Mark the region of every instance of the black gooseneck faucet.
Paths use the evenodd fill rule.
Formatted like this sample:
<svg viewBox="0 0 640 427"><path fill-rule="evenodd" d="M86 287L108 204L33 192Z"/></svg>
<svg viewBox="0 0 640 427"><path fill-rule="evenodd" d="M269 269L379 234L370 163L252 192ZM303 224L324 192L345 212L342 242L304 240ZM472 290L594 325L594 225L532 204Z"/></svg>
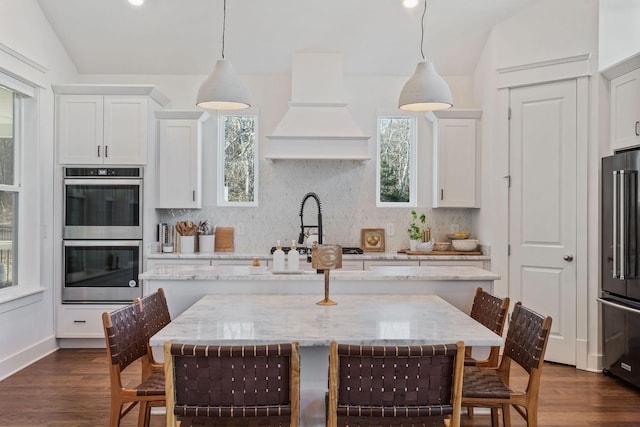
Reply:
<svg viewBox="0 0 640 427"><path fill-rule="evenodd" d="M316 227L318 231L318 244L322 244L323 242L322 216L321 209L321 203L319 198L317 194L313 192L308 192L303 198L301 203L300 214L301 224L300 228L301 230L299 235L298 244L305 244L305 229L313 228ZM317 206L318 211L317 218L317 225L304 225L304 212L305 202L310 198L315 199ZM308 247L306 250L307 256L307 262L311 262L311 252Z"/></svg>

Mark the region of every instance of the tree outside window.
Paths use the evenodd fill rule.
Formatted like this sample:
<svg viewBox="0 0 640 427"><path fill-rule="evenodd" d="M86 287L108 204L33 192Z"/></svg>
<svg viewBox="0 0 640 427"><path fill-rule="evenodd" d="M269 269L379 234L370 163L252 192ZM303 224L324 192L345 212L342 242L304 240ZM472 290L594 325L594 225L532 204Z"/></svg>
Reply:
<svg viewBox="0 0 640 427"><path fill-rule="evenodd" d="M416 197L415 178L416 174L415 167L416 158L415 139L415 119L411 117L378 117L378 129L377 202L377 206L414 206Z"/></svg>
<svg viewBox="0 0 640 427"><path fill-rule="evenodd" d="M257 143L256 139L257 131L257 117L252 115L222 115L220 119L221 130L219 174L218 185L218 205L251 206L257 206Z"/></svg>

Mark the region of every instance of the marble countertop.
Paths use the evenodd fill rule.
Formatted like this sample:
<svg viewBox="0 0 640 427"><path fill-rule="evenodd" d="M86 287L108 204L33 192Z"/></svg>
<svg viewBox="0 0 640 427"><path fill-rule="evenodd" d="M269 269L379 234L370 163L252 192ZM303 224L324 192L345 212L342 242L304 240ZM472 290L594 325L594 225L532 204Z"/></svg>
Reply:
<svg viewBox="0 0 640 427"><path fill-rule="evenodd" d="M367 261L372 260L376 261L383 260L469 260L487 261L491 258L487 255L422 255L408 255L403 253L393 252L366 252L362 254L343 254L343 260L362 260ZM273 255L263 252L212 252L208 253L152 253L147 255L147 259L156 259L169 260L173 259L180 260L198 259L217 260L251 260L256 257L262 260L271 260Z"/></svg>
<svg viewBox="0 0 640 427"><path fill-rule="evenodd" d="M325 276L314 271L301 271L294 274L290 272L275 273L265 268L253 269L249 266L234 266L162 265L153 268L139 275L140 280L223 280L232 281L236 280L265 281L323 281ZM458 281L499 280L500 276L495 273L479 268L471 266L377 266L365 271L343 270L339 269L330 271L330 280L367 281L410 280L454 280Z"/></svg>
<svg viewBox="0 0 640 427"><path fill-rule="evenodd" d="M365 345L408 345L449 343L461 340L467 345L478 346L502 345L502 338L436 295L340 295L335 298L337 305L329 306L316 305L319 296L309 295L206 295L177 317L167 326L151 338L151 346L162 346L166 340L196 344L220 344L224 345L289 342L298 341L301 346L328 346L331 341Z"/></svg>

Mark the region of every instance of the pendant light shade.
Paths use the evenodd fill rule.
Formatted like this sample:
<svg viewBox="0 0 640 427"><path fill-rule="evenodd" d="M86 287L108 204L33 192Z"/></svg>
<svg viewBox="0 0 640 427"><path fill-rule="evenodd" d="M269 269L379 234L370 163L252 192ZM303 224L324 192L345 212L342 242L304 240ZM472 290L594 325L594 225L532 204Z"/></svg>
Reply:
<svg viewBox="0 0 640 427"><path fill-rule="evenodd" d="M452 107L453 103L452 95L449 87L445 81L436 71L432 62L421 61L417 64L415 72L405 84L400 94L398 106L401 110L410 111L432 111L444 109Z"/></svg>
<svg viewBox="0 0 640 427"><path fill-rule="evenodd" d="M221 52L222 59L218 60L212 72L201 85L197 94L196 105L202 108L208 109L225 110L237 110L250 107L249 92L236 73L231 63L225 59L226 6L226 0L223 1L222 49Z"/></svg>
<svg viewBox="0 0 640 427"><path fill-rule="evenodd" d="M196 102L197 106L208 109L234 110L247 108L250 107L249 92L236 73L232 65L228 60L220 59L217 62L212 72L202 84L198 92Z"/></svg>
<svg viewBox="0 0 640 427"><path fill-rule="evenodd" d="M399 99L398 106L401 110L410 111L432 111L450 108L453 106L453 98L449 87L444 79L437 73L433 64L431 61L425 61L425 57L423 49L424 43L424 22L427 9L427 0L424 0L424 7L421 20L421 35L420 52L423 60L417 64L415 72L405 84L400 94Z"/></svg>

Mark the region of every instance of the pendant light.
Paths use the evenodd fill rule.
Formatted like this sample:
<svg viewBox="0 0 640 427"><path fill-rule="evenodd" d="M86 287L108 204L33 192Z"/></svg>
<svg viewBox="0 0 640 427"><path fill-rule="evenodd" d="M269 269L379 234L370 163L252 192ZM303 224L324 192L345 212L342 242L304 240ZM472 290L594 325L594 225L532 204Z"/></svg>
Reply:
<svg viewBox="0 0 640 427"><path fill-rule="evenodd" d="M432 111L450 108L454 105L450 89L444 79L437 73L433 64L431 61L426 61L423 50L424 38L424 20L427 8L427 0L424 0L424 8L421 21L421 53L423 61L417 64L415 72L405 84L400 94L398 106L401 110L410 111Z"/></svg>
<svg viewBox="0 0 640 427"><path fill-rule="evenodd" d="M205 80L200 87L197 96L196 105L205 109L232 110L242 109L250 107L249 92L237 75L231 63L224 58L224 49L226 18L226 0L223 1L223 21L222 44L222 59L218 60L212 72Z"/></svg>

